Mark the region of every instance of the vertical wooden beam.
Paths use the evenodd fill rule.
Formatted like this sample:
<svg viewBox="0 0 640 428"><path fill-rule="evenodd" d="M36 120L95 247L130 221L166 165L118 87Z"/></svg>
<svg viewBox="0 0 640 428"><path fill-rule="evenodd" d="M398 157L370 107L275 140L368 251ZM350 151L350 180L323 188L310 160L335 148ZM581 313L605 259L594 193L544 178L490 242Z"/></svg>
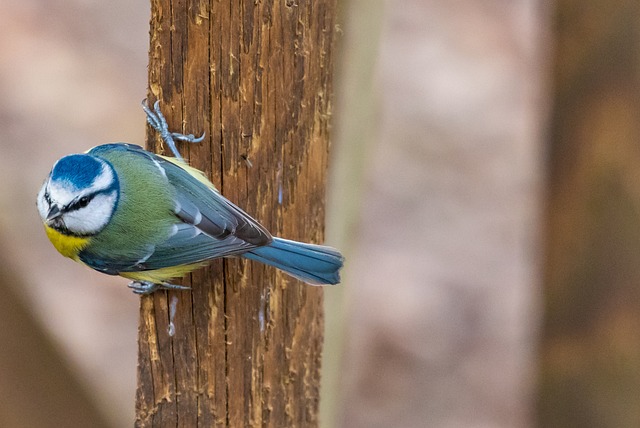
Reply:
<svg viewBox="0 0 640 428"><path fill-rule="evenodd" d="M199 144L178 146L191 165L205 172L225 196L262 222L273 234L288 238L316 242L323 241L325 169L327 163L335 0L306 1L290 0L222 2L209 0L152 0L149 76L149 101L159 99L170 126L176 131L198 134L206 130L207 139ZM320 356L323 333L322 289L306 285L270 268L241 259L217 261L190 276L191 292L158 292L141 300L136 426L151 426L316 426L317 422ZM149 150L164 151L151 130L147 137Z"/></svg>
<svg viewBox="0 0 640 428"><path fill-rule="evenodd" d="M594 1L585 3L563 0L557 2L555 33L554 107L552 118L545 302L545 317L541 347L541 383L538 412L540 427L632 427L640 424L640 271L640 177L637 172L640 159L640 4L634 0Z"/></svg>
<svg viewBox="0 0 640 428"><path fill-rule="evenodd" d="M343 29L336 54L335 109L338 113L334 119L332 140L335 144L331 151L331 173L329 179L330 194L327 203L327 221L333 226L328 230L327 241L341 250L347 259L352 261L351 251L360 222L362 205L366 179L365 174L370 164L369 154L374 152L379 130L375 124L380 122L381 116L378 100L381 93L376 80L381 30L385 7L385 0L348 0L340 3L339 24ZM338 426L338 417L344 408L352 404L345 395L343 366L347 322L348 271L344 270L342 277L347 287L332 287L325 290L324 298L325 318L325 329L332 333L325 338L323 351L320 411L321 426L327 428Z"/></svg>

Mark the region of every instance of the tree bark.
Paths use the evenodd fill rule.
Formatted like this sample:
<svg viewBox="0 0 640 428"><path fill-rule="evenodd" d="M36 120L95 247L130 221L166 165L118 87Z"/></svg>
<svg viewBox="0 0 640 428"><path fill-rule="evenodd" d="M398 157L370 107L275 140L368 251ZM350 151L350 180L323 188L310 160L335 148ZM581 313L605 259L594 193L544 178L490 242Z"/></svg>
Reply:
<svg viewBox="0 0 640 428"><path fill-rule="evenodd" d="M205 142L178 146L191 165L205 172L225 196L263 223L273 234L292 239L319 242L323 239L325 170L327 165L335 0L241 2L152 0L149 66L149 103L158 99L172 131L199 134L206 130ZM189 427L234 426L317 426L320 355L323 335L322 289L308 286L272 268L240 259L216 260L179 283L192 285L191 292L159 292L141 298L136 426L182 426ZM149 129L147 135L148 148L160 152L164 150L156 134Z"/></svg>

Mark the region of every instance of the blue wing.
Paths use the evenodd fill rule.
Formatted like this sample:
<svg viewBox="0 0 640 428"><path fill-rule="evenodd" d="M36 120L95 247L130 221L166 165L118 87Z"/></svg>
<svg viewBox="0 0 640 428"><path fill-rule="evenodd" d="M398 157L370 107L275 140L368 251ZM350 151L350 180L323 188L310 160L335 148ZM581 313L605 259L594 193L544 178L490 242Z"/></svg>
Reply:
<svg viewBox="0 0 640 428"><path fill-rule="evenodd" d="M131 270L154 270L171 266L190 264L210 259L240 254L253 249L256 245L248 243L240 238L230 235L223 239L213 238L194 226L183 223L175 226L175 233L164 242L156 246L149 254L149 258L138 262Z"/></svg>

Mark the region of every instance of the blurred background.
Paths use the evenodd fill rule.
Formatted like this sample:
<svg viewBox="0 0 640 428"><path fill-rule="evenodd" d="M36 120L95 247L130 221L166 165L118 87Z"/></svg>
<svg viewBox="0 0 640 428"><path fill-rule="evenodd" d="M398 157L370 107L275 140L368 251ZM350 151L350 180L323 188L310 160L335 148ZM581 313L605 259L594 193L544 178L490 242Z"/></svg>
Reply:
<svg viewBox="0 0 640 428"><path fill-rule="evenodd" d="M325 291L327 320L321 415L323 427L640 427L640 4L636 1L506 0L341 0L327 228L327 241L343 249L347 257L343 285ZM0 405L0 427L119 427L133 424L138 300L125 286L126 280L97 274L59 256L45 238L35 206L35 196L50 167L60 156L114 140L143 144L145 118L139 104L146 94L149 4L145 2L81 0L5 0L0 3Z"/></svg>

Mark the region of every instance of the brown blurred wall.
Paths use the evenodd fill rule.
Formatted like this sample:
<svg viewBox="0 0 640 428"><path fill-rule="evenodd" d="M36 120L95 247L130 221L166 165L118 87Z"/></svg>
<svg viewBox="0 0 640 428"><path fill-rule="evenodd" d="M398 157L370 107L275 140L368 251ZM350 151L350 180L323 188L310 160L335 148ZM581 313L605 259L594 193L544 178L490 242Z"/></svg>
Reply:
<svg viewBox="0 0 640 428"><path fill-rule="evenodd" d="M624 0L583 2L559 0L554 16L554 36L556 43L553 75L555 84L549 159L549 185L545 285L545 317L541 350L541 375L538 403L539 425L546 427L640 427L640 2Z"/></svg>

